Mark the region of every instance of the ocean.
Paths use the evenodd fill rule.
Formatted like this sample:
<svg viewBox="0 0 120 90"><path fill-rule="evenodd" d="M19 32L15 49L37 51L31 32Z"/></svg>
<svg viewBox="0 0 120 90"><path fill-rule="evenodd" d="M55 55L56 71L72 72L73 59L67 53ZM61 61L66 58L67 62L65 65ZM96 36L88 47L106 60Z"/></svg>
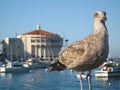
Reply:
<svg viewBox="0 0 120 90"><path fill-rule="evenodd" d="M72 72L68 70L65 70L61 72L56 71L50 72L48 72L44 69L34 69L29 72L21 73L0 73L0 90L80 90L80 87L79 80L76 75L79 73L77 72ZM108 78L99 78L99 79L94 77L94 69L92 72L92 90L120 90L120 77ZM88 84L87 79L83 79L83 90L88 90Z"/></svg>

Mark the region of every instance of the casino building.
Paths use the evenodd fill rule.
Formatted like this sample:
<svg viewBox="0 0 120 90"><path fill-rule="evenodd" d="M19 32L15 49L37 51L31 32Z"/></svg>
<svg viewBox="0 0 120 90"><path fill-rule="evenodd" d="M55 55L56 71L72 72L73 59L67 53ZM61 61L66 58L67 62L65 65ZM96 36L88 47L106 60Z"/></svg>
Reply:
<svg viewBox="0 0 120 90"><path fill-rule="evenodd" d="M14 38L5 38L2 42L2 53L6 55L7 57L22 58L27 59L25 58L34 57L38 57L44 59L49 59L56 58L58 57L58 53L59 53L63 45L63 39L60 35L49 32L41 29L39 24L38 26L37 24L36 30L34 30L30 32L28 32L18 35Z"/></svg>

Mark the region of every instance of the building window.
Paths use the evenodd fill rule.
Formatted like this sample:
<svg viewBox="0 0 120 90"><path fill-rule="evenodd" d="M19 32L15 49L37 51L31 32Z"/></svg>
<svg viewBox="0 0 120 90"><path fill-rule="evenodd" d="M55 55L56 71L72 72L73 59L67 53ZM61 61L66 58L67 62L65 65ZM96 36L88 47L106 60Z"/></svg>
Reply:
<svg viewBox="0 0 120 90"><path fill-rule="evenodd" d="M45 41L45 39L42 38L41 41L43 44Z"/></svg>
<svg viewBox="0 0 120 90"><path fill-rule="evenodd" d="M31 43L35 43L35 40L31 40Z"/></svg>
<svg viewBox="0 0 120 90"><path fill-rule="evenodd" d="M41 40L37 40L38 44L40 41Z"/></svg>
<svg viewBox="0 0 120 90"><path fill-rule="evenodd" d="M31 47L32 52L31 50L31 53L34 58L35 54L35 46L33 44Z"/></svg>

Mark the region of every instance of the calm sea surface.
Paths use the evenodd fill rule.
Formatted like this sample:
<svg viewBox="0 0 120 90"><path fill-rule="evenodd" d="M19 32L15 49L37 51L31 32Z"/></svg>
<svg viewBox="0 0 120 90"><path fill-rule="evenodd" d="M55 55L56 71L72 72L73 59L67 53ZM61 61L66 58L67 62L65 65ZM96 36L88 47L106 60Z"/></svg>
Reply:
<svg viewBox="0 0 120 90"><path fill-rule="evenodd" d="M65 70L61 72L53 71L55 72L46 72L45 69L34 69L29 72L23 73L10 73L4 74L0 73L0 90L80 90L79 79L77 79L76 75L78 74L77 72L73 72L66 70ZM120 77L112 78L106 79L108 78L101 80L103 79L96 79L94 76L94 70L92 73L92 86L93 90L120 90ZM86 79L83 79L83 90L88 90L88 86L87 81Z"/></svg>

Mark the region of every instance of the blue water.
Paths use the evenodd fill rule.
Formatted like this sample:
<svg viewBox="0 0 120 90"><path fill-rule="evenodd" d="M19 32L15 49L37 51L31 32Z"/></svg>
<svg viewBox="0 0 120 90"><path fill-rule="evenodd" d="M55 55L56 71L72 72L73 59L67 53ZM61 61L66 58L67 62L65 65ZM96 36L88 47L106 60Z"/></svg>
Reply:
<svg viewBox="0 0 120 90"><path fill-rule="evenodd" d="M79 79L77 79L76 74L79 74L76 72L72 72L68 70L64 70L63 72L56 72L58 71L52 72L46 72L45 69L34 69L29 72L23 73L10 73L4 74L0 73L0 90L80 90ZM94 76L94 72L93 70L92 77L92 89L95 90L120 90L120 77L112 78L107 79L109 80L96 79ZM88 86L87 81L86 79L83 79L83 90L88 90Z"/></svg>

